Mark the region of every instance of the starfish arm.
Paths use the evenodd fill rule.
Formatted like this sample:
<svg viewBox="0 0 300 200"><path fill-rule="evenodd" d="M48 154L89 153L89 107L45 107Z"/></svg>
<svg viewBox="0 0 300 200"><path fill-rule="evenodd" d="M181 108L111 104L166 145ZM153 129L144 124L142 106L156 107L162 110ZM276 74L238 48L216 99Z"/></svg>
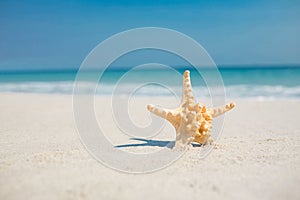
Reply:
<svg viewBox="0 0 300 200"><path fill-rule="evenodd" d="M171 110L158 107L154 106L150 104L147 108L149 109L148 110L158 116L167 120L174 126L176 130L178 129L180 124L181 118L180 112L179 112L175 110Z"/></svg>
<svg viewBox="0 0 300 200"><path fill-rule="evenodd" d="M167 110L163 108L155 106L154 106L151 104L147 106L147 109L154 114L162 118L166 118L167 114Z"/></svg>
<svg viewBox="0 0 300 200"><path fill-rule="evenodd" d="M217 107L218 108L213 108L209 109L209 111L211 115L213 118L223 114L224 113L234 108L235 106L235 104L233 103L229 103L231 104L226 104L225 106Z"/></svg>
<svg viewBox="0 0 300 200"><path fill-rule="evenodd" d="M193 96L191 83L190 76L190 71L188 70L187 69L184 73L183 77L182 92L182 103L186 103L187 101L187 106L191 107L192 106L193 106L195 102L194 101L194 96Z"/></svg>

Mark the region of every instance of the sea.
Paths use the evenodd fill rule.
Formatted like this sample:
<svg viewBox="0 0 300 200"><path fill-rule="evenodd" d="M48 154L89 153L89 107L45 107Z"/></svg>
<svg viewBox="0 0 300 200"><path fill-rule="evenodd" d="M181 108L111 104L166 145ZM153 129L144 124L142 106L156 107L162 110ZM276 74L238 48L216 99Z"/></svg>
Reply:
<svg viewBox="0 0 300 200"><path fill-rule="evenodd" d="M82 93L87 92L96 85L97 89L93 91L95 95L111 95L115 90L119 95L133 93L139 96L168 96L181 93L181 82L183 73L186 68L168 69L160 69L134 70L120 68L102 71L98 71L58 70L19 71L0 71L0 92L19 93L67 94L72 96L74 89L75 81L80 81L87 86L85 92L84 88ZM280 67L270 67L245 66L241 67L221 67L217 70L220 76L216 76L216 69L203 69L189 68L194 92L200 98L210 98L209 86L219 89L224 89L227 98L234 99L274 100L284 99L282 100L300 100L300 67ZM82 79L75 79L80 71ZM211 84L211 80L216 80L216 84ZM95 82L95 76L99 76L97 82ZM210 85L205 81L210 79Z"/></svg>

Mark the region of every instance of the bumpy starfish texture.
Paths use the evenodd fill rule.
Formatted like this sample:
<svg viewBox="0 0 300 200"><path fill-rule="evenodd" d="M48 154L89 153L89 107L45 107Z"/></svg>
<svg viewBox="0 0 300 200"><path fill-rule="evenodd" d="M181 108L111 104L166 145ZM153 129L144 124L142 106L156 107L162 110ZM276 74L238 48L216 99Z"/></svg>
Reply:
<svg viewBox="0 0 300 200"><path fill-rule="evenodd" d="M212 127L212 119L230 110L235 107L234 103L227 104L224 106L209 109L205 106L201 105L201 103L195 103L194 97L192 91L190 76L190 71L186 70L183 75L182 96L182 101L179 107L172 110L159 107L151 105L151 104L147 106L148 110L156 115L165 119L169 121L174 127L176 131L176 141L175 146L188 144L192 142L196 142L200 144L204 145L208 143L212 143L210 131Z"/></svg>

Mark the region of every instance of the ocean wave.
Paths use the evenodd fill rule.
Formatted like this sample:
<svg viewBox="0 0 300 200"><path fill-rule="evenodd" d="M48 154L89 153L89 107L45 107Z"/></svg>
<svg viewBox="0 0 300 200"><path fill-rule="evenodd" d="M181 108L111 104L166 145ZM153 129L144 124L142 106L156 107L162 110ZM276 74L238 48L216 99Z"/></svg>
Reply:
<svg viewBox="0 0 300 200"><path fill-rule="evenodd" d="M267 85L231 85L225 87L227 97L234 99L248 99L265 100L288 99L300 99L300 86ZM171 96L175 94L181 95L181 87L175 87L173 86L168 88L157 85L151 85L137 86L133 84L121 85L116 86L111 84L103 84L98 86L95 93L98 95L123 95L152 96ZM62 94L73 94L74 83L71 81L63 81L61 82L24 82L4 83L0 83L0 92L30 93ZM193 88L195 96L202 98L210 98L211 91L214 91L214 94L223 94L224 88L220 87L210 88L210 90L203 86L197 86ZM79 92L87 94L90 93L94 93L94 84L87 82L80 83L80 88Z"/></svg>
<svg viewBox="0 0 300 200"><path fill-rule="evenodd" d="M71 94L73 90L73 82L69 81L65 81L63 82L25 82L5 83L0 83L0 92L7 92L26 93L47 93L51 94L55 93L60 94Z"/></svg>

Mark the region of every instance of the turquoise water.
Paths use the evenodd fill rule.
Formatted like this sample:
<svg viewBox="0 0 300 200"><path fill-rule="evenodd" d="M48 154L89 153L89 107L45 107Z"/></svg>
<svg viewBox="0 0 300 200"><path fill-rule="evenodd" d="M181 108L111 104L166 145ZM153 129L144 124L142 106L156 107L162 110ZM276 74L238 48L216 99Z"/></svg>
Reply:
<svg viewBox="0 0 300 200"><path fill-rule="evenodd" d="M245 98L268 99L300 99L300 68L296 67L268 68L247 67L249 68L221 68L219 71L223 80L228 98ZM0 72L0 92L13 92L36 93L55 93L72 94L73 90L73 85L77 72L75 71L33 71L31 72ZM156 82L163 79L166 86L170 87L174 90L181 90L181 75L184 69L178 69L178 73L163 69L141 70L130 72L128 79L119 79L129 71L119 69L106 71L100 81L103 86L100 91L96 91L98 95L109 95L117 82L121 80L120 84L124 87L123 91L127 93L126 85L139 85L148 81ZM197 71L192 69L191 76L193 86L196 91L204 91L206 86L204 79L199 75ZM152 96L155 95L170 95L167 90L151 86L140 91L140 95ZM84 73L84 80L89 85L90 78L95 76L95 72L92 71ZM215 75L211 69L203 69L205 76L213 80ZM207 97L209 93L201 93L202 96ZM221 87L221 85L216 85L216 87Z"/></svg>

